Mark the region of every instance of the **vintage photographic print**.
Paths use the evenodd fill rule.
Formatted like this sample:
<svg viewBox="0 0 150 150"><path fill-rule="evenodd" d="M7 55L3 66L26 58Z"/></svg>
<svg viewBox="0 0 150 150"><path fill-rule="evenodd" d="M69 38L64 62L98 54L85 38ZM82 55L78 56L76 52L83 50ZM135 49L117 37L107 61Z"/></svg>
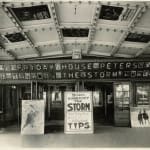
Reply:
<svg viewBox="0 0 150 150"><path fill-rule="evenodd" d="M46 149L57 148L99 148L150 148L150 61L150 1L130 0L111 1L100 0L26 0L1 0L0 3L0 149L7 148L23 149L26 148Z"/></svg>

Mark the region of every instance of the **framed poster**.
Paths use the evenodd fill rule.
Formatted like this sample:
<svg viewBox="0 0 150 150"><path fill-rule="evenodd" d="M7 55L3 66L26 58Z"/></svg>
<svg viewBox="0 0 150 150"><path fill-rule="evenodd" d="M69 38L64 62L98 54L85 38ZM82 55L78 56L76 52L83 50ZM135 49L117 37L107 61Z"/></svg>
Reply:
<svg viewBox="0 0 150 150"><path fill-rule="evenodd" d="M62 107L62 92L60 91L53 91L52 94L52 106L60 106L61 105Z"/></svg>
<svg viewBox="0 0 150 150"><path fill-rule="evenodd" d="M109 104L113 104L113 94L111 93L107 95L107 103Z"/></svg>
<svg viewBox="0 0 150 150"><path fill-rule="evenodd" d="M22 113L21 130L21 134L28 135L40 134L44 134L44 111L45 113L44 108L44 100L22 100Z"/></svg>
<svg viewBox="0 0 150 150"><path fill-rule="evenodd" d="M150 98L150 85L148 84L143 83L143 85L141 82L140 84L136 84L136 102L137 106L141 107L139 106L144 105L149 105L150 103L149 96Z"/></svg>
<svg viewBox="0 0 150 150"><path fill-rule="evenodd" d="M134 127L150 127L150 107L142 106L140 107L132 107L130 108L131 122L131 126Z"/></svg>
<svg viewBox="0 0 150 150"><path fill-rule="evenodd" d="M87 92L83 91L85 92L65 92L65 133L70 134L84 134L93 133L93 113L92 96L92 92Z"/></svg>
<svg viewBox="0 0 150 150"><path fill-rule="evenodd" d="M103 102L102 93L101 91L93 91L93 99L92 97L93 101L93 106L96 107L100 107L101 106L102 107L103 106Z"/></svg>

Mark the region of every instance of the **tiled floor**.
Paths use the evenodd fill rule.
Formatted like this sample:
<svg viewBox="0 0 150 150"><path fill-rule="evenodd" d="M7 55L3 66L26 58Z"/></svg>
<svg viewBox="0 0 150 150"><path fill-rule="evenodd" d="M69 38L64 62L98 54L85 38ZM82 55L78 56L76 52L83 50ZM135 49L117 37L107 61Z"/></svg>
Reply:
<svg viewBox="0 0 150 150"><path fill-rule="evenodd" d="M20 147L27 148L32 147L32 148L36 147L41 148L46 148L50 147L57 148L63 147L64 148L69 148L67 147L76 148L78 147L83 148L100 148L109 147L107 148L113 147L111 148L120 147L124 148L131 147L145 147L150 148L150 128L134 128L120 127L104 126L96 127L95 132L94 134L75 135L65 134L63 133L63 129L55 130L49 130L49 132L44 135L31 136L27 135L22 136L20 133L19 128L13 126L8 128L7 128L3 131L0 132L0 145L4 147Z"/></svg>

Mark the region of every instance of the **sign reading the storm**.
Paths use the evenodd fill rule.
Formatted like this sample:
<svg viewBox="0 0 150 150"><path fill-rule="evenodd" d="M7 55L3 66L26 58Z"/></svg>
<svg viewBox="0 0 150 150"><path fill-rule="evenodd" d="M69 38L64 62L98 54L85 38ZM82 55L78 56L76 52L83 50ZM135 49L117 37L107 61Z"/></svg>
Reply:
<svg viewBox="0 0 150 150"><path fill-rule="evenodd" d="M21 130L21 134L29 134L27 135L32 134L30 135L37 134L44 134L44 100L22 100L22 115Z"/></svg>
<svg viewBox="0 0 150 150"><path fill-rule="evenodd" d="M132 61L126 60L113 61L109 60L91 60L85 60L81 61L75 60L77 61L71 60L60 60L58 61L25 61L21 62L21 61L0 62L0 80L53 80L63 80L84 79L116 79L114 80L121 79L127 79L125 80L132 79L150 79L150 61L140 61L136 60Z"/></svg>
<svg viewBox="0 0 150 150"><path fill-rule="evenodd" d="M65 133L77 134L78 132L79 134L86 133L93 133L93 114L92 97L92 93L90 92L66 92L65 95Z"/></svg>
<svg viewBox="0 0 150 150"><path fill-rule="evenodd" d="M130 108L131 122L131 126L134 127L150 127L150 107L146 107L142 106L140 107L132 107Z"/></svg>

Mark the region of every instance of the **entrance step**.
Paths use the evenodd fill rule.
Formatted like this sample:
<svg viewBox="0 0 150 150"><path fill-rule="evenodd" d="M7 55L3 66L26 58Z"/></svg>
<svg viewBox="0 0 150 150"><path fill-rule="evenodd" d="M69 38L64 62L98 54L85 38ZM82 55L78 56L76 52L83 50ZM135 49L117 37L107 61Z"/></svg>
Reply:
<svg viewBox="0 0 150 150"><path fill-rule="evenodd" d="M50 121L46 121L45 124L46 126L50 125L53 126L54 125L59 126L63 126L64 124L64 120L48 120Z"/></svg>
<svg viewBox="0 0 150 150"><path fill-rule="evenodd" d="M99 123L94 123L94 127L105 126L113 126L113 123L107 122L101 122Z"/></svg>
<svg viewBox="0 0 150 150"><path fill-rule="evenodd" d="M94 122L94 126L112 126L113 124L113 120L108 120L107 118L105 119L104 117L103 119L99 119L99 120Z"/></svg>
<svg viewBox="0 0 150 150"><path fill-rule="evenodd" d="M50 121L46 121L45 124L45 133L53 133L60 132L64 132L64 121L62 120L48 120Z"/></svg>

